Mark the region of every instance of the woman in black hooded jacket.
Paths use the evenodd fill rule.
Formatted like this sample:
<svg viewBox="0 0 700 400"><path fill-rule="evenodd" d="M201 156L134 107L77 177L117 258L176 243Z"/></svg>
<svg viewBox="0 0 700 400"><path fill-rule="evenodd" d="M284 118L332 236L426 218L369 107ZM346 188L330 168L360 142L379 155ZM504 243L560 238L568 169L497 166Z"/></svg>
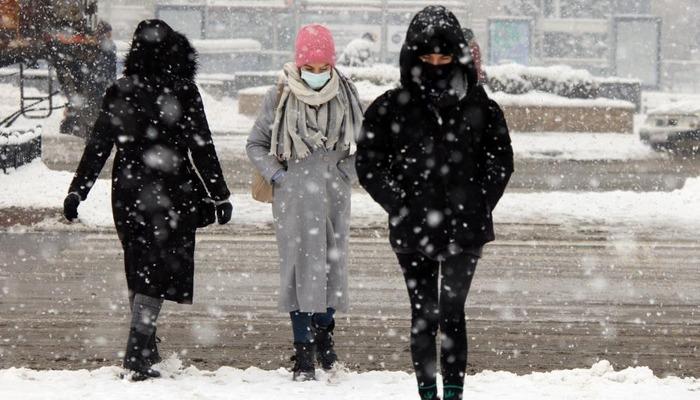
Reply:
<svg viewBox="0 0 700 400"><path fill-rule="evenodd" d="M123 367L133 371L132 379L140 380L160 375L150 367L160 360L156 346L155 325L163 300L192 304L193 294L195 231L202 223L203 200L209 193L215 205L216 216L222 225L231 219L232 206L228 199L230 195L215 151L200 95L194 81L196 70L196 52L187 39L160 20L145 20L137 27L125 65L124 76L107 90L100 113L88 142L64 203L64 216L70 220L76 219L79 202L85 199L100 173L113 147L117 148L112 173L112 208L116 229L123 248L132 319ZM204 219L214 219L213 212Z"/></svg>
<svg viewBox="0 0 700 400"><path fill-rule="evenodd" d="M390 241L403 271L412 308L411 351L422 400L438 399L436 387L437 359L435 347L438 328L442 333L440 358L445 399L461 399L467 359L467 343L464 307L474 272L484 244L495 239L491 214L503 193L513 171L513 157L507 125L501 110L478 83L477 73L459 23L453 14L441 6L430 6L418 13L411 22L400 56L401 86L379 97L367 110L357 152L356 165L360 183L389 214Z"/></svg>

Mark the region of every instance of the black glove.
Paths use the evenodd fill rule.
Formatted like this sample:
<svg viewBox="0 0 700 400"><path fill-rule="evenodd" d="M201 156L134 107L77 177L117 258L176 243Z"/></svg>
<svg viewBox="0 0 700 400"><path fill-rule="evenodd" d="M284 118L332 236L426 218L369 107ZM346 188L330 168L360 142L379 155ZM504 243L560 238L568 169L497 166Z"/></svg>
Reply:
<svg viewBox="0 0 700 400"><path fill-rule="evenodd" d="M231 219L232 215L233 207L230 201L226 201L221 203L217 203L216 208L216 214L218 223L222 225L228 223Z"/></svg>
<svg viewBox="0 0 700 400"><path fill-rule="evenodd" d="M63 212L64 216L68 221L72 221L78 218L78 207L81 201L80 196L76 193L69 193L66 197L64 201L64 208Z"/></svg>

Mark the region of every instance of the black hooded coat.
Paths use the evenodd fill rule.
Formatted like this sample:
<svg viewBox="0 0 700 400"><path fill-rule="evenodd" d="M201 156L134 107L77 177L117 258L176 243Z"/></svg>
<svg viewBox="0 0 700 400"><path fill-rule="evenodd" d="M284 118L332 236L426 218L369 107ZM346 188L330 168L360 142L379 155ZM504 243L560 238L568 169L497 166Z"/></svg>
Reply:
<svg viewBox="0 0 700 400"><path fill-rule="evenodd" d="M455 16L443 7L431 5L417 14L411 23L400 55L401 85L377 98L366 112L356 160L356 165L360 183L389 214L390 240L395 251L401 253L420 251L430 257L456 253L478 248L495 239L492 218L492 213L503 193L513 171L513 157L508 128L502 111L478 84L476 71L460 26ZM453 54L453 63L441 69L422 62L419 57L429 53Z"/></svg>
<svg viewBox="0 0 700 400"><path fill-rule="evenodd" d="M135 32L130 51L125 62L124 76L107 90L100 112L69 190L85 199L114 147L116 151L112 174L112 207L115 226L123 247L128 288L133 292L183 303L192 303L193 294L195 231L198 223L197 210L203 187L190 161L190 157L213 199L217 201L226 200L230 196L212 140L200 95L194 81L196 70L196 52L186 38L159 20L142 21Z"/></svg>

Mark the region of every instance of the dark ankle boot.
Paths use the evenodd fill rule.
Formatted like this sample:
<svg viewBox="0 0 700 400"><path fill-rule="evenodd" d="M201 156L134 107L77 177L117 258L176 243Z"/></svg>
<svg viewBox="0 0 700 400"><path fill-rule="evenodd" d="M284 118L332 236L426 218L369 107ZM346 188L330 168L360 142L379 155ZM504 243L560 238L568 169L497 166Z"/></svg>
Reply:
<svg viewBox="0 0 700 400"><path fill-rule="evenodd" d="M326 327L315 325L315 334L316 356L319 363L324 370L331 370L337 360L337 355L334 349L333 331L334 331L335 322L333 320L330 325Z"/></svg>
<svg viewBox="0 0 700 400"><path fill-rule="evenodd" d="M292 357L295 362L293 369L293 381L304 381L315 380L315 371L313 351L313 344L309 343L294 343L295 352L295 356Z"/></svg>
<svg viewBox="0 0 700 400"><path fill-rule="evenodd" d="M161 340L156 334L156 330L153 334L149 339L147 347L150 353L146 358L146 363L150 366L160 363L162 361L162 357L159 354L158 348L157 344L161 342Z"/></svg>
<svg viewBox="0 0 700 400"><path fill-rule="evenodd" d="M443 400L463 400L463 387L454 385L443 385Z"/></svg>
<svg viewBox="0 0 700 400"><path fill-rule="evenodd" d="M427 387L419 388L419 392L420 398L422 400L440 400L440 399L437 393L437 386L435 385L431 385L433 386Z"/></svg>
<svg viewBox="0 0 700 400"><path fill-rule="evenodd" d="M132 381L142 381L151 378L157 378L161 376L159 372L150 368L147 359L151 352L148 347L151 335L144 334L137 332L133 327L130 331L127 343L127 347L123 363L123 367L133 372L132 377Z"/></svg>

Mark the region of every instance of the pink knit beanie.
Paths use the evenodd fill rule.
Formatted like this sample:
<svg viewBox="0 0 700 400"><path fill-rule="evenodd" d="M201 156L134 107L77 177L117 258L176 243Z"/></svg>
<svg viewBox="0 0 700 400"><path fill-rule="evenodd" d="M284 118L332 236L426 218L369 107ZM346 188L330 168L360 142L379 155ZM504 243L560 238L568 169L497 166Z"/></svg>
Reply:
<svg viewBox="0 0 700 400"><path fill-rule="evenodd" d="M297 67L312 63L326 63L335 66L336 61L335 46L332 34L328 28L318 24L310 24L301 28L297 35L295 47L295 59Z"/></svg>

